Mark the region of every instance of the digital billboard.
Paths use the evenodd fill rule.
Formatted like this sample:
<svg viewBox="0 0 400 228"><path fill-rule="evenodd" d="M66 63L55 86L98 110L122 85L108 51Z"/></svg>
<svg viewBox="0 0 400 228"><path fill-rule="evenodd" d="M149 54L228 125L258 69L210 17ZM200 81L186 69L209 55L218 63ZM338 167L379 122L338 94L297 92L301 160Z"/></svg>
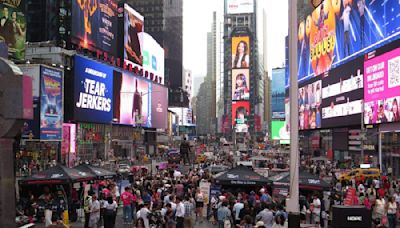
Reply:
<svg viewBox="0 0 400 228"><path fill-rule="evenodd" d="M235 37L232 37L232 53L232 68L235 69L249 68L250 62L250 57L249 59L250 53L250 40L249 36L239 36Z"/></svg>
<svg viewBox="0 0 400 228"><path fill-rule="evenodd" d="M229 14L249 14L254 12L254 0L227 0L226 3L226 13Z"/></svg>
<svg viewBox="0 0 400 228"><path fill-rule="evenodd" d="M151 118L152 114L151 103L151 93L152 89L151 87L151 83L143 79L135 77L131 74L127 73L122 73L118 72L114 77L114 118L118 119L117 123L128 125L147 127L151 127Z"/></svg>
<svg viewBox="0 0 400 228"><path fill-rule="evenodd" d="M299 105L299 130L303 130L321 128L321 103L322 89L321 81L318 77L319 80L311 82L308 82L308 84L299 87L299 95L298 99Z"/></svg>
<svg viewBox="0 0 400 228"><path fill-rule="evenodd" d="M176 124L183 126L192 126L194 125L193 120L193 114L192 109L186 108L181 108L176 107L167 109L170 110L170 111L175 113L175 114L178 118L178 123Z"/></svg>
<svg viewBox="0 0 400 228"><path fill-rule="evenodd" d="M334 0L326 0L299 24L298 31L298 76L299 80L304 80L311 76L316 76L347 62L365 53L396 39L400 38L400 18L398 15L400 8L400 1L353 0L346 0L342 1Z"/></svg>
<svg viewBox="0 0 400 228"><path fill-rule="evenodd" d="M369 124L391 122L395 122L400 121L400 112L398 107L400 100L400 47L393 50L366 60L364 64L364 96L365 100L364 111L364 123Z"/></svg>
<svg viewBox="0 0 400 228"><path fill-rule="evenodd" d="M8 54L12 59L21 60L25 58L26 29L26 20L24 12L24 1L0 0L0 42L3 41L5 42L8 48Z"/></svg>
<svg viewBox="0 0 400 228"><path fill-rule="evenodd" d="M272 118L275 119L284 119L285 117L285 68L279 68L275 69L272 69L272 73L271 98L271 106Z"/></svg>
<svg viewBox="0 0 400 228"><path fill-rule="evenodd" d="M233 101L232 104L232 124L235 130L235 132L240 133L247 133L249 130L249 125L250 109L250 105L249 101Z"/></svg>
<svg viewBox="0 0 400 228"><path fill-rule="evenodd" d="M271 123L271 134L272 140L277 140L281 143L279 144L289 144L290 134L290 133L287 126L286 121L282 121L274 120Z"/></svg>
<svg viewBox="0 0 400 228"><path fill-rule="evenodd" d="M72 0L72 25L71 42L81 47L94 51L101 50L116 56L118 55L117 41L118 25L118 5L116 0Z"/></svg>
<svg viewBox="0 0 400 228"><path fill-rule="evenodd" d="M113 98L113 68L108 66L80 56L75 56L74 95L74 120L79 121L97 123L111 123L113 106L112 100Z"/></svg>
<svg viewBox="0 0 400 228"><path fill-rule="evenodd" d="M58 70L51 68L42 66L41 69L40 85L41 90L40 107L40 140L62 140L62 134L63 112L63 96L62 92L63 84L62 86L63 81L62 72Z"/></svg>
<svg viewBox="0 0 400 228"><path fill-rule="evenodd" d="M250 85L249 80L250 82L250 73L249 69L236 69L232 70L232 100L249 100L250 96L250 91L249 89Z"/></svg>
<svg viewBox="0 0 400 228"><path fill-rule="evenodd" d="M165 87L160 85L154 84L152 84L151 99L151 107L152 113L151 120L152 128L162 129L166 129L167 128L167 124L168 102L168 88Z"/></svg>
<svg viewBox="0 0 400 228"><path fill-rule="evenodd" d="M363 58L360 57L329 71L328 73L324 74L322 81L322 103L321 107L322 111L322 127L326 128L340 126L357 125L361 124L361 117L363 97L363 78L364 80L363 71Z"/></svg>
<svg viewBox="0 0 400 228"><path fill-rule="evenodd" d="M124 4L124 59L130 63L134 65L143 66L143 43L144 21L144 17L141 15L127 4Z"/></svg>
<svg viewBox="0 0 400 228"><path fill-rule="evenodd" d="M164 49L157 42L153 37L146 33L142 33L143 37L143 69L159 77L164 78ZM164 84L164 81L161 81L160 84Z"/></svg>

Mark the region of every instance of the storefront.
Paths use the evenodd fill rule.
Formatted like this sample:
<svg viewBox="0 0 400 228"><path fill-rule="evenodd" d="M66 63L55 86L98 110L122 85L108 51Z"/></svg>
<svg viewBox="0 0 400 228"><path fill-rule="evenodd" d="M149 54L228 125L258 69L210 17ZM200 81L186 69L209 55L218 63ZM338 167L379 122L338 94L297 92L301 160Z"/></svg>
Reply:
<svg viewBox="0 0 400 228"><path fill-rule="evenodd" d="M388 174L388 175L392 174L393 176L398 178L400 175L400 123L393 123L391 124L381 124L379 128L381 140L380 141L380 145L382 160L382 164L381 162L383 172Z"/></svg>
<svg viewBox="0 0 400 228"><path fill-rule="evenodd" d="M105 148L106 142L105 143L106 129L106 125L102 124L86 123L77 123L77 157L78 161L92 161L96 159L106 160L106 152Z"/></svg>

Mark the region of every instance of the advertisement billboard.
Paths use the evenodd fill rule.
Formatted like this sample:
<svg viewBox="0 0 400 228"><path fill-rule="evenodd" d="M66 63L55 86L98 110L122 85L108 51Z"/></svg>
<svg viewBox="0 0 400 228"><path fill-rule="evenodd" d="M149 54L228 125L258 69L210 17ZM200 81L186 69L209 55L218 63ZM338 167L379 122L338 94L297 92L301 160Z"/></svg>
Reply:
<svg viewBox="0 0 400 228"><path fill-rule="evenodd" d="M313 11L311 15L306 16L304 21L300 21L298 29L298 76L299 80L304 80L312 76L316 76L347 62L365 53L396 39L400 38L400 18L397 13L400 9L400 3L396 1L354 0L339 1L335 0L325 0L320 6Z"/></svg>
<svg viewBox="0 0 400 228"><path fill-rule="evenodd" d="M232 124L235 130L235 132L240 133L247 133L249 130L249 123L250 109L250 105L249 101L233 101L232 104Z"/></svg>
<svg viewBox="0 0 400 228"><path fill-rule="evenodd" d="M288 130L288 128L286 122L284 121L273 120L271 123L271 134L272 140L277 140L281 143L279 144L289 144L290 133Z"/></svg>
<svg viewBox="0 0 400 228"><path fill-rule="evenodd" d="M142 33L143 37L143 69L148 72L158 76L159 77L164 78L164 49L157 42L153 37L146 33ZM164 84L164 80L159 83Z"/></svg>
<svg viewBox="0 0 400 228"><path fill-rule="evenodd" d="M232 100L249 100L250 96L250 89L249 91L250 85L250 73L249 69L233 69L232 72Z"/></svg>
<svg viewBox="0 0 400 228"><path fill-rule="evenodd" d="M92 51L101 50L111 54L117 57L118 51L117 45L118 19L118 5L116 0L92 0L88 1L82 0L74 0L72 3L72 25L71 42L78 46L88 49Z"/></svg>
<svg viewBox="0 0 400 228"><path fill-rule="evenodd" d="M63 84L62 86L63 81L62 77L63 73L60 71L55 69L42 66L41 69L41 78L40 82L41 84L40 113L40 140L62 140L62 134L63 112L63 96L62 92Z"/></svg>
<svg viewBox="0 0 400 228"><path fill-rule="evenodd" d="M75 56L75 66L74 73L75 71L74 86L74 120L83 122L102 123L111 123L113 106L112 102L113 96L113 68L109 67L108 66L80 56Z"/></svg>
<svg viewBox="0 0 400 228"><path fill-rule="evenodd" d="M271 102L271 106L272 118L275 119L284 119L285 117L285 68L279 68L275 69L272 69L272 73L271 98L272 98Z"/></svg>
<svg viewBox="0 0 400 228"><path fill-rule="evenodd" d="M39 98L40 94L40 65L38 64L25 64L23 65L18 65L19 67L23 73L23 74L32 78L32 93L34 100L37 100Z"/></svg>
<svg viewBox="0 0 400 228"><path fill-rule="evenodd" d="M186 108L182 108L178 107L180 108L168 108L170 111L175 113L175 114L178 118L178 123L176 124L183 126L192 126L194 125L193 120L193 114L192 109Z"/></svg>
<svg viewBox="0 0 400 228"><path fill-rule="evenodd" d="M130 63L134 65L143 66L143 43L144 21L144 17L141 15L127 4L124 4L124 59Z"/></svg>
<svg viewBox="0 0 400 228"><path fill-rule="evenodd" d="M24 12L24 1L0 0L0 42L3 41L5 42L8 48L8 54L10 58L18 60L23 60L25 57L26 30L26 20Z"/></svg>
<svg viewBox="0 0 400 228"><path fill-rule="evenodd" d="M320 108L321 104L322 91L321 80L318 78L314 78L320 80L314 80L311 82L307 82L307 84L299 87L299 96L298 100L299 104L299 130L303 130L321 128L321 112Z"/></svg>
<svg viewBox="0 0 400 228"><path fill-rule="evenodd" d="M232 42L231 40L232 48L232 68L234 69L238 69L249 68L250 62L250 57L249 59L250 51L250 40L249 36L240 36L238 37L232 37Z"/></svg>
<svg viewBox="0 0 400 228"><path fill-rule="evenodd" d="M254 12L254 0L227 0L226 3L226 13L229 14L249 14Z"/></svg>
<svg viewBox="0 0 400 228"><path fill-rule="evenodd" d="M376 56L365 61L364 68L365 75L364 76L364 96L365 100L364 113L364 123L369 124L391 122L396 122L400 121L400 112L398 107L400 100L400 47L378 56Z"/></svg>
<svg viewBox="0 0 400 228"><path fill-rule="evenodd" d="M336 68L331 70L325 74L322 80L322 103L321 107L322 111L322 127L326 128L333 127L355 125L361 124L361 116L363 97L363 82L364 78L363 73L363 57L351 61Z"/></svg>
<svg viewBox="0 0 400 228"><path fill-rule="evenodd" d="M167 128L167 124L168 102L168 88L156 84L152 84L151 99L152 114L151 118L152 128L162 129L166 129Z"/></svg>
<svg viewBox="0 0 400 228"><path fill-rule="evenodd" d="M147 127L151 127L151 118L152 114L151 103L151 95L152 87L151 83L143 79L137 78L130 74L126 73L119 73L118 71L117 75L114 75L114 118L118 119L117 123L128 125Z"/></svg>

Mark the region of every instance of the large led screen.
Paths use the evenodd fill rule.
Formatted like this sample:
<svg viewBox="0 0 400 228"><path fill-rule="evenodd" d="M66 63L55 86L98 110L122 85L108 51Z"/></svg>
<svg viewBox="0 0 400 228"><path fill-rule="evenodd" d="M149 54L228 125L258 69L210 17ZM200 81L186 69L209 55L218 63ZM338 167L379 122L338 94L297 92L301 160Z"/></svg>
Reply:
<svg viewBox="0 0 400 228"><path fill-rule="evenodd" d="M299 130L315 129L321 127L321 101L322 91L321 80L316 80L318 81L311 82L299 88L299 95L298 99L299 105Z"/></svg>
<svg viewBox="0 0 400 228"><path fill-rule="evenodd" d="M305 18L305 20L299 23L298 32L298 76L299 80L304 80L312 75L316 76L347 62L365 53L396 39L400 38L400 18L398 15L400 8L400 2L395 0L384 1L380 0L325 0L321 5Z"/></svg>
<svg viewBox="0 0 400 228"><path fill-rule="evenodd" d="M235 69L233 70L232 71L232 100L249 100L250 96L250 73L249 69Z"/></svg>
<svg viewBox="0 0 400 228"><path fill-rule="evenodd" d="M289 143L290 135L288 127L285 121L281 121L273 120L271 123L271 134L272 140L277 140L281 143L279 144L287 144Z"/></svg>
<svg viewBox="0 0 400 228"><path fill-rule="evenodd" d="M158 76L159 77L164 78L164 49L157 42L153 37L146 33L142 33L143 37L143 66L144 70L154 74ZM164 80L159 83L164 84Z"/></svg>
<svg viewBox="0 0 400 228"><path fill-rule="evenodd" d="M117 56L118 52L117 44L118 10L117 0L72 0L72 27L71 42L79 46L93 51L100 50L110 53L115 56Z"/></svg>
<svg viewBox="0 0 400 228"><path fill-rule="evenodd" d="M235 130L235 132L240 133L247 133L249 130L249 123L250 109L250 105L249 101L233 101L232 104L232 124Z"/></svg>
<svg viewBox="0 0 400 228"><path fill-rule="evenodd" d="M114 77L114 118L116 118L118 123L128 125L147 127L151 127L151 111L152 113L151 104L151 83L143 79L139 78L127 73L117 73Z"/></svg>
<svg viewBox="0 0 400 228"><path fill-rule="evenodd" d="M364 114L364 123L369 124L391 122L395 122L400 121L400 113L399 109L400 95L400 47L393 50L365 61L364 66L364 87L365 85L364 94L365 99Z"/></svg>
<svg viewBox="0 0 400 228"><path fill-rule="evenodd" d="M174 115L177 116L178 120L178 122L177 124L181 126L193 126L193 114L192 109L186 108L169 108L167 109L176 114Z"/></svg>
<svg viewBox="0 0 400 228"><path fill-rule="evenodd" d="M235 69L249 68L250 62L250 40L248 36L241 36L239 37L232 37L232 51L232 68Z"/></svg>
<svg viewBox="0 0 400 228"><path fill-rule="evenodd" d="M167 124L168 102L168 88L156 84L152 84L151 97L152 116L151 117L152 128L162 129L166 129L167 128Z"/></svg>
<svg viewBox="0 0 400 228"><path fill-rule="evenodd" d="M351 61L336 68L331 70L326 74L324 76L322 80L322 127L326 128L353 125L361 125L361 117L363 97L363 57Z"/></svg>
<svg viewBox="0 0 400 228"><path fill-rule="evenodd" d="M12 59L21 60L25 59L26 27L26 20L24 12L24 1L0 0L0 43L4 42L8 48L8 54Z"/></svg>
<svg viewBox="0 0 400 228"><path fill-rule="evenodd" d="M272 91L271 98L272 98L271 102L271 106L272 118L275 119L284 119L285 117L285 81L284 83L285 77L285 68L281 68L277 69L273 69L272 72L272 80L271 93Z"/></svg>
<svg viewBox="0 0 400 228"><path fill-rule="evenodd" d="M141 66L143 65L143 43L144 21L144 17L141 15L127 4L125 4L124 7L124 59L133 64Z"/></svg>
<svg viewBox="0 0 400 228"><path fill-rule="evenodd" d="M107 66L80 56L75 56L74 97L74 119L77 121L99 123L111 123L113 110L113 105L112 101L113 97L113 68Z"/></svg>

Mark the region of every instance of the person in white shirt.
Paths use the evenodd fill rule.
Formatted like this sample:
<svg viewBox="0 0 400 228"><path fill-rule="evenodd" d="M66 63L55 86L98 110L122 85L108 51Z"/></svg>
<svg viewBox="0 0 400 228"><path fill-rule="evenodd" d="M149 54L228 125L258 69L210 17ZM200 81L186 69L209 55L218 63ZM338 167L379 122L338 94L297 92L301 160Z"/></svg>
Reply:
<svg viewBox="0 0 400 228"><path fill-rule="evenodd" d="M349 3L347 3L344 8L344 10L342 14L341 20L343 20L344 28L344 55L346 56L350 55L350 17L351 7ZM346 53L347 51L347 55Z"/></svg>
<svg viewBox="0 0 400 228"><path fill-rule="evenodd" d="M144 224L143 223L144 227L145 228L150 228L149 220L148 217L149 212L150 214L149 206L151 206L147 203L145 203L143 208L140 209L137 213L137 217L138 219L142 219Z"/></svg>
<svg viewBox="0 0 400 228"><path fill-rule="evenodd" d="M314 195L313 204L313 208L312 212L313 216L313 220L315 224L320 224L321 207L321 202L317 195Z"/></svg>
<svg viewBox="0 0 400 228"><path fill-rule="evenodd" d="M241 221L239 216L240 212L244 207L244 205L241 201L237 200L233 207L234 216L235 220L235 225L239 225Z"/></svg>
<svg viewBox="0 0 400 228"><path fill-rule="evenodd" d="M92 196L92 201L90 207L90 212L89 227L94 228L98 228L99 224L100 216L100 203L97 199L97 196L95 195Z"/></svg>
<svg viewBox="0 0 400 228"><path fill-rule="evenodd" d="M389 228L396 228L397 223L397 219L396 215L397 211L397 205L395 201L394 197L389 197L389 200L386 207L387 209L387 215L389 224Z"/></svg>
<svg viewBox="0 0 400 228"><path fill-rule="evenodd" d="M180 197L176 197L176 214L175 212L176 219L177 225L176 223L176 228L184 228L184 222L185 208L181 198Z"/></svg>
<svg viewBox="0 0 400 228"><path fill-rule="evenodd" d="M116 201L110 196L109 196L103 205L104 211L104 227L109 228L107 227L111 228L115 226L115 223L117 211L118 206Z"/></svg>

